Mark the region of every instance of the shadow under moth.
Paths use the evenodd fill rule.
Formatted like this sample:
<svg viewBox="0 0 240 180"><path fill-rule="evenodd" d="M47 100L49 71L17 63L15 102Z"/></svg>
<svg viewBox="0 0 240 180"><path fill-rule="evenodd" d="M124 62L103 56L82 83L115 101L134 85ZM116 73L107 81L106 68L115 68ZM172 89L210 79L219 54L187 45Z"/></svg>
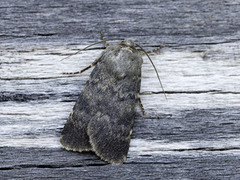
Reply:
<svg viewBox="0 0 240 180"><path fill-rule="evenodd" d="M79 152L86 151L92 151L103 160L113 164L121 164L126 160L129 148L133 125L137 115L137 106L140 105L140 99L139 95L141 82L141 69L143 61L140 52L135 48L136 44L132 41L128 39L124 39L122 42L116 45L111 45L106 48L99 57L91 66L95 66L85 86L81 92L64 127L60 138L60 142L65 149ZM138 46L143 50L138 44Z"/></svg>

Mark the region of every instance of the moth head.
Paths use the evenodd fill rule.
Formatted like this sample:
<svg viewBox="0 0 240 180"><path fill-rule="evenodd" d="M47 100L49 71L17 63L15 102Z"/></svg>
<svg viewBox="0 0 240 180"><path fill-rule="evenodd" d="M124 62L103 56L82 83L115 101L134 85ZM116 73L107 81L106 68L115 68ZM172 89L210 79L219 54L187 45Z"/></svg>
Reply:
<svg viewBox="0 0 240 180"><path fill-rule="evenodd" d="M135 46L135 43L130 39L125 39L119 44L123 45L128 46L132 48L136 47Z"/></svg>

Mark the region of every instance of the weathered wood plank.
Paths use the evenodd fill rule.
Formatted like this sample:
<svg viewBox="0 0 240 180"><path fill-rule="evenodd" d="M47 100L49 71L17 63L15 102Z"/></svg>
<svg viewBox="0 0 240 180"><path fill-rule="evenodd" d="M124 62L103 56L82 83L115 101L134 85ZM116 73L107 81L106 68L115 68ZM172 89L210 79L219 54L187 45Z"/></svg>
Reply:
<svg viewBox="0 0 240 180"><path fill-rule="evenodd" d="M112 2L102 1L97 3L93 1L63 1L45 2L37 0L18 1L4 0L0 2L0 42L0 147L0 157L3 163L0 164L0 176L7 179L18 178L26 179L41 178L53 178L60 179L73 178L96 179L102 178L129 179L240 179L240 174L240 70L240 43L239 39L240 19L240 2L236 0L218 1L160 1L120 1ZM144 57L141 93L142 102L147 113L146 117L141 115L135 124L127 162L121 166L115 166L107 165L91 153L78 153L68 152L60 149L59 140L60 133L77 97L89 76L90 70L76 77L67 77L60 73L77 71L89 65L103 49L96 49L83 52L64 61L59 61L64 57L75 52L91 42L99 39L99 31L105 32L105 37L130 37L148 50L163 44L167 46L151 56L160 74L168 99L165 100L153 69L148 60Z"/></svg>
<svg viewBox="0 0 240 180"><path fill-rule="evenodd" d="M51 2L36 0L19 1L9 0L2 0L0 4L0 11L1 15L0 24L4 25L0 28L0 37L3 42L37 42L41 41L50 43L54 42L69 43L79 43L99 40L99 31L104 31L107 37L129 37L134 38L138 41L149 46L154 46L164 44L171 46L202 44L214 44L222 42L234 41L239 39L240 19L240 2L237 0L220 0L217 2L213 0L205 1L198 0L192 1L185 0L177 1L173 0L167 1L161 1L151 0L146 2L141 0L133 1L119 1L113 2L105 1L97 2L94 0L82 1L70 0L67 2L63 0Z"/></svg>
<svg viewBox="0 0 240 180"><path fill-rule="evenodd" d="M0 82L1 86L1 107L2 123L6 125L2 127L2 132L6 135L5 131L9 129L11 134L11 128L16 128L15 133L19 128L19 134L34 131L33 125L37 127L37 134L42 130L58 128L63 125L82 87L89 75L90 71L83 74L79 77L67 77L61 74L62 72L76 71L90 64L89 59L91 60L98 56L100 50L88 51L61 62L61 56L57 55L67 51L63 46L56 48L50 53L51 49L43 49L32 51L25 49L25 51L18 50L17 55L8 55L6 50L2 51L4 60L1 67L0 72L2 74ZM237 61L229 59L227 60L206 61L201 55L201 53L181 52L176 51L165 51L157 55L151 55L157 67L162 69L160 74L169 100L165 100L163 95L157 93L161 90L154 71L150 64L145 60L143 67L142 85L141 89L142 93L141 97L147 113L146 117L157 118L163 114L170 116L178 115L178 118L186 120L186 117L180 117L180 114L185 114L193 109L200 109L200 112L208 109L211 113L219 113L219 117L211 120L228 121L229 117L222 120L222 114L229 113L238 114L238 109L240 105L239 99L240 93L238 88L240 84L240 76L238 76L238 70L240 65ZM23 128L20 124L25 125L30 121L33 123L27 128ZM240 126L236 120L236 127ZM2 142L7 143L8 139ZM193 137L195 132L192 131ZM238 137L237 131L235 136ZM30 62L27 58L31 58ZM217 122L220 124L225 122ZM197 127L202 125L199 123ZM220 109L215 112L215 109ZM229 110L237 109L233 111ZM156 60L161 59L161 61Z"/></svg>
<svg viewBox="0 0 240 180"><path fill-rule="evenodd" d="M21 178L25 179L40 178L53 178L62 179L66 177L68 178L89 179L167 179L225 179L231 177L231 179L239 179L240 162L240 156L230 152L229 153L219 152L205 152L201 151L195 152L187 151L189 152L160 153L147 156L133 157L130 152L127 162L120 166L116 166L108 165L96 158L93 154L85 153L80 154L78 153L68 152L58 149L44 149L32 148L28 149L16 148L1 148L1 159L4 161L0 168L2 176L6 178ZM51 161L54 156L55 162ZM22 154L19 158L18 154Z"/></svg>

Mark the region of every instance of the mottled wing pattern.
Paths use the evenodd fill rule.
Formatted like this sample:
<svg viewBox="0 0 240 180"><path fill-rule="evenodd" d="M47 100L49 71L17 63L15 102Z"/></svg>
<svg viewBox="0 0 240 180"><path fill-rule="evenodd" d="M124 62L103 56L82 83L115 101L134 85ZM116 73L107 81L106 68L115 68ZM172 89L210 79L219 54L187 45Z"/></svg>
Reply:
<svg viewBox="0 0 240 180"><path fill-rule="evenodd" d="M89 142L89 137L87 134L87 128L89 121L91 117L91 113L89 113L89 109L86 97L83 92L82 92L79 97L65 125L60 138L60 142L63 146L65 148L68 150L76 151L80 152L84 151L88 151L92 149L92 148Z"/></svg>
<svg viewBox="0 0 240 180"><path fill-rule="evenodd" d="M80 95L66 124L62 133L61 140L61 144L67 149L80 151L92 150L102 159L113 164L122 164L126 159L129 147L132 128L137 114L136 110L139 100L139 95L141 79L141 71L142 59L138 54L136 49L123 43L123 44L108 47L104 52L99 62L93 70L87 83Z"/></svg>

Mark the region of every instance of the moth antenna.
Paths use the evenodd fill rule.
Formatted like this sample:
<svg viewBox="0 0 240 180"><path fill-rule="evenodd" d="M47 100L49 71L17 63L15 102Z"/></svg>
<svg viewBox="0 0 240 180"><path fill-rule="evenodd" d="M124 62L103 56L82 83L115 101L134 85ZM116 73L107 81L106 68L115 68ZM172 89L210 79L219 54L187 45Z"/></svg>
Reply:
<svg viewBox="0 0 240 180"><path fill-rule="evenodd" d="M104 39L102 40L91 44L82 49L81 49L73 54L70 55L60 60L62 61L70 57L79 53L80 52L85 50L94 45L102 43L107 41L116 40L125 40L122 38L112 38L108 39Z"/></svg>
<svg viewBox="0 0 240 180"><path fill-rule="evenodd" d="M152 65L157 75L157 77L158 79L164 94L164 95L167 100L167 97L164 89L162 83L160 79L160 77L154 64L147 52L139 45L138 44L134 44L137 46L146 54Z"/></svg>
<svg viewBox="0 0 240 180"><path fill-rule="evenodd" d="M101 40L104 40L104 32L102 31L101 30L100 35Z"/></svg>
<svg viewBox="0 0 240 180"><path fill-rule="evenodd" d="M101 56L95 60L92 64L79 71L70 73L64 73L62 74L72 75L76 74L80 74L94 66L98 63L102 56Z"/></svg>

